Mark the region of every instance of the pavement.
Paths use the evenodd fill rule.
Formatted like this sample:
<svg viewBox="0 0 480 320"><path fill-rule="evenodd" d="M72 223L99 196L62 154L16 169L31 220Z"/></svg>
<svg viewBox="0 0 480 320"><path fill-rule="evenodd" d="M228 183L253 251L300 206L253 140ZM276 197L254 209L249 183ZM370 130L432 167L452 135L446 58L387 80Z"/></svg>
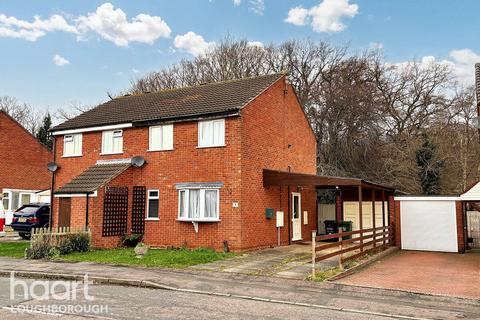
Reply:
<svg viewBox="0 0 480 320"><path fill-rule="evenodd" d="M196 298L214 302L216 306L206 305L206 309L221 307L228 313L231 304L242 303L240 314L251 310L250 317L291 318L276 312L282 306L300 306L311 309L316 309L319 316L330 311L346 313L345 318L351 314L357 314L358 318L392 317L402 319L455 319L459 318L476 319L480 318L480 300L417 294L395 290L374 289L333 283L318 283L289 279L231 273L222 273L199 270L152 269L105 265L90 263L74 263L39 261L5 258L0 258L0 273L7 277L12 270L19 277L61 279L82 279L85 273L100 286L109 287L113 284L126 286L142 290L155 290L150 288L157 288L157 291L149 291L153 297L158 297L152 305L144 303L140 300L136 310L142 314L151 308L155 309L157 305L166 306L170 296L195 295ZM112 304L122 304L124 300L134 299L135 294L123 288L114 290L118 301L111 301ZM262 302L261 308L273 308L265 314L257 312L252 306L248 307L251 301ZM189 315L199 313L198 308L203 304L199 303L196 307L191 307ZM298 312L299 318L312 318L312 314ZM286 314L295 317L295 307ZM228 317L238 318L235 313L227 314ZM263 304L278 305L277 307L267 306ZM190 303L191 297L184 300ZM330 318L335 320L335 314ZM189 308L182 304L182 308Z"/></svg>
<svg viewBox="0 0 480 320"><path fill-rule="evenodd" d="M351 285L389 289L397 289L421 293L456 296L476 299L480 299L480 252L468 252L464 254L432 252L408 251L399 251L386 258L380 260L358 272L336 281L336 283Z"/></svg>

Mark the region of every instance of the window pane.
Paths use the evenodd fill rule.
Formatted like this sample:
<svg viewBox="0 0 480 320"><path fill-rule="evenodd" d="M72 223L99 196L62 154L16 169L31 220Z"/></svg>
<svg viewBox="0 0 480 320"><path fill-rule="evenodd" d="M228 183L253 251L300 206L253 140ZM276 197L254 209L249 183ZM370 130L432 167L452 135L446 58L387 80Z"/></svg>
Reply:
<svg viewBox="0 0 480 320"><path fill-rule="evenodd" d="M162 126L162 149L169 150L169 149L173 149L173 125L164 125L166 126Z"/></svg>
<svg viewBox="0 0 480 320"><path fill-rule="evenodd" d="M213 143L215 146L219 146L224 145L224 140L225 132L224 125L224 121L223 119L221 120L217 120L213 122L213 127L214 131L213 136Z"/></svg>
<svg viewBox="0 0 480 320"><path fill-rule="evenodd" d="M75 134L73 140L73 145L72 150L73 148L73 153L76 155L80 155L82 152L82 134Z"/></svg>
<svg viewBox="0 0 480 320"><path fill-rule="evenodd" d="M103 136L102 143L102 153L112 153L113 147L113 132L111 131L104 131L102 135Z"/></svg>
<svg viewBox="0 0 480 320"><path fill-rule="evenodd" d="M205 190L205 218L217 218L217 199L218 191L216 190Z"/></svg>
<svg viewBox="0 0 480 320"><path fill-rule="evenodd" d="M19 202L19 193L17 192L13 192L12 195L12 206L11 210L15 210L19 208L20 207Z"/></svg>
<svg viewBox="0 0 480 320"><path fill-rule="evenodd" d="M8 210L7 211L9 210L8 202L9 204L9 199L7 198L3 198L3 206L4 210Z"/></svg>
<svg viewBox="0 0 480 320"><path fill-rule="evenodd" d="M119 136L121 137L114 137L113 140L113 152L118 153L122 152L123 150L123 137Z"/></svg>
<svg viewBox="0 0 480 320"><path fill-rule="evenodd" d="M188 218L199 218L200 216L200 190L196 189L193 189L189 190L189 207Z"/></svg>
<svg viewBox="0 0 480 320"><path fill-rule="evenodd" d="M185 203L186 205L185 198L186 192L185 190L181 190L179 193L179 215L181 218L185 218L186 216Z"/></svg>
<svg viewBox="0 0 480 320"><path fill-rule="evenodd" d="M159 202L159 200L157 199L149 199L148 212L148 218L158 218Z"/></svg>
<svg viewBox="0 0 480 320"><path fill-rule="evenodd" d="M159 192L157 191L149 191L149 198L158 198L159 194Z"/></svg>
<svg viewBox="0 0 480 320"><path fill-rule="evenodd" d="M29 204L31 201L31 195L29 194L22 194L21 199L21 205Z"/></svg>
<svg viewBox="0 0 480 320"><path fill-rule="evenodd" d="M200 139L199 144L201 146L211 146L213 142L213 125L211 121L206 121L202 122L199 122L199 131L200 129L199 138Z"/></svg>
<svg viewBox="0 0 480 320"><path fill-rule="evenodd" d="M161 127L157 127L150 127L150 150L159 150L162 148L161 139Z"/></svg>

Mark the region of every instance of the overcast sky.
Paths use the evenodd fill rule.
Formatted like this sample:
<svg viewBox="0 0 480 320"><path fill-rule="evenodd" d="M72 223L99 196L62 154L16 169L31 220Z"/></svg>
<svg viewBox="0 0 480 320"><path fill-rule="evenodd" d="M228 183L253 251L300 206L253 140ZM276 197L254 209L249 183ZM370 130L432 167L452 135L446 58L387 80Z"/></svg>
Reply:
<svg viewBox="0 0 480 320"><path fill-rule="evenodd" d="M278 43L284 40L309 38L329 41L336 45L350 43L352 52L375 48L382 51L389 62L398 63L414 59L429 61L435 60L450 64L459 80L469 85L473 80L473 63L480 62L479 19L480 1L474 0L278 0L177 0L94 1L76 0L63 1L30 0L0 0L0 94L13 96L42 110L54 111L61 106L97 104L107 99L107 92L115 93L128 87L132 79L180 60L200 54L228 33L237 38L246 38L256 45Z"/></svg>

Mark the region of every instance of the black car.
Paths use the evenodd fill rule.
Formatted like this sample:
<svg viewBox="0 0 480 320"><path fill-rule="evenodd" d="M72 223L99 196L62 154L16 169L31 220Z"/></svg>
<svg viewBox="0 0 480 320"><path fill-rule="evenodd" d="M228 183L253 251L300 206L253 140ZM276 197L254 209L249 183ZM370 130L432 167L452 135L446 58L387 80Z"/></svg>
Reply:
<svg viewBox="0 0 480 320"><path fill-rule="evenodd" d="M26 240L30 240L32 229L37 228L47 227L49 221L50 203L30 203L21 207L14 212L11 227L20 234L19 236Z"/></svg>

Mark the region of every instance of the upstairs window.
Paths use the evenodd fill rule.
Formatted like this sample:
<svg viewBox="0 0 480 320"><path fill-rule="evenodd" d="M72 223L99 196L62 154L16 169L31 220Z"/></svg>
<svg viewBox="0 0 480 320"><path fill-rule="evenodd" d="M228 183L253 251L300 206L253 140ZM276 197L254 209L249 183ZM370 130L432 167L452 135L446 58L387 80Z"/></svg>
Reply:
<svg viewBox="0 0 480 320"><path fill-rule="evenodd" d="M102 154L118 154L123 152L123 130L113 130L111 131L103 131L102 136Z"/></svg>
<svg viewBox="0 0 480 320"><path fill-rule="evenodd" d="M225 119L216 119L218 120L202 121L198 121L198 147L216 147L225 145Z"/></svg>
<svg viewBox="0 0 480 320"><path fill-rule="evenodd" d="M159 190L148 190L148 196L147 219L154 220L160 219L159 218Z"/></svg>
<svg viewBox="0 0 480 320"><path fill-rule="evenodd" d="M82 134L71 134L69 135L65 135L64 137L64 141L63 156L66 157L81 156L82 154Z"/></svg>
<svg viewBox="0 0 480 320"><path fill-rule="evenodd" d="M173 150L173 124L168 124L170 125L153 126L149 128L149 151Z"/></svg>

